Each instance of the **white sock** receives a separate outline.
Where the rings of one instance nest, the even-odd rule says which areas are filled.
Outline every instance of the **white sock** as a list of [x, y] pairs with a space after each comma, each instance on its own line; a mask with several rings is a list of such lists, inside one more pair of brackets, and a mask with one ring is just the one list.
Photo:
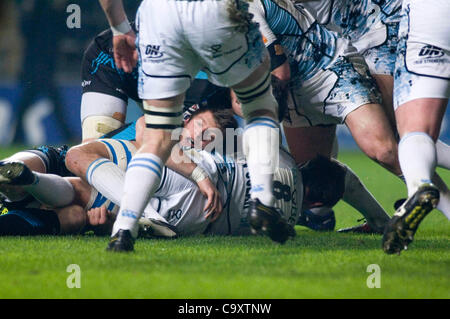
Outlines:
[[441, 140], [437, 140], [436, 144], [437, 160], [437, 164], [438, 166], [446, 169], [450, 169], [450, 146], [446, 144], [442, 141]]
[[386, 224], [390, 219], [389, 215], [385, 211], [379, 203], [365, 186], [355, 173], [345, 164], [341, 163], [346, 169], [345, 182], [345, 190], [343, 196], [343, 200], [361, 213], [365, 217], [368, 224], [376, 230], [383, 230]]
[[413, 132], [405, 135], [400, 141], [398, 149], [400, 166], [407, 185], [408, 193], [408, 197], [412, 196], [417, 190], [420, 185], [424, 183], [430, 183], [436, 166], [436, 149], [435, 144], [431, 137], [425, 133], [421, 132]]
[[44, 173], [33, 172], [35, 177], [35, 181], [33, 184], [22, 187], [29, 193], [37, 200], [42, 203], [49, 206], [56, 207], [63, 207], [71, 204], [75, 196], [75, 192], [71, 183], [66, 179], [60, 176], [51, 174], [42, 174]]
[[138, 220], [142, 215], [143, 211], [149, 200], [159, 186], [163, 167], [164, 164], [158, 156], [150, 153], [140, 153], [135, 155], [129, 163], [125, 178], [124, 191], [120, 206], [120, 209], [113, 227], [112, 236], [120, 229], [130, 230], [133, 237], [136, 238], [138, 231]]
[[[103, 158], [92, 162], [87, 171], [86, 176], [88, 183], [96, 189], [100, 193], [115, 204], [119, 206], [122, 198], [125, 181], [125, 172], [115, 163], [109, 160]], [[146, 213], [146, 217], [163, 221], [167, 221], [153, 209], [148, 202], [144, 212]]]
[[120, 168], [113, 162], [104, 158], [99, 159], [91, 163], [86, 173], [86, 179], [88, 183], [92, 186], [100, 193], [105, 197], [110, 200], [116, 205], [120, 205], [120, 201], [122, 197], [125, 178], [125, 172]]
[[244, 148], [245, 153], [252, 186], [251, 191], [251, 198], [260, 200], [264, 205], [273, 206], [275, 199], [273, 192], [273, 175], [278, 164], [279, 152], [279, 130], [278, 123], [269, 117], [256, 117], [249, 120], [246, 126], [243, 138]]

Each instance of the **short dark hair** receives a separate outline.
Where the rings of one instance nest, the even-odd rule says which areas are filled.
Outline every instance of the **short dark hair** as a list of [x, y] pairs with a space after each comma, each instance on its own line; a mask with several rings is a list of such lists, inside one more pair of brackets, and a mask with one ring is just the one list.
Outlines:
[[318, 202], [322, 203], [326, 206], [334, 206], [343, 196], [345, 189], [345, 181], [346, 169], [336, 161], [320, 155], [299, 167], [302, 176], [303, 184], [307, 192], [305, 192], [305, 199], [309, 202]]
[[[193, 112], [189, 120], [189, 121], [195, 119], [195, 116], [209, 111], [212, 113], [215, 122], [222, 134], [223, 139], [222, 149], [223, 153], [227, 151], [227, 137], [226, 130], [230, 128], [231, 129], [235, 130], [239, 128], [239, 126], [232, 109], [227, 109], [205, 108], [200, 108]], [[233, 152], [237, 152], [237, 147], [238, 143], [237, 140], [237, 136], [233, 133], [233, 144], [232, 144], [234, 148]]]

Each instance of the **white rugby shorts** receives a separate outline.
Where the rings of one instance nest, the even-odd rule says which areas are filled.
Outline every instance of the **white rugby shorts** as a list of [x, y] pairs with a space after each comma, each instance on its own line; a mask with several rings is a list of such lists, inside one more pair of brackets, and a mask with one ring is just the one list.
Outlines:
[[210, 81], [216, 85], [229, 87], [238, 84], [249, 76], [262, 62], [267, 54], [257, 24], [252, 22], [248, 10], [248, 3], [241, 0], [206, 0], [202, 1], [164, 0], [144, 0], [138, 10], [136, 21], [138, 32], [136, 43], [139, 55], [139, 70], [138, 91], [140, 99], [157, 99], [173, 97], [186, 91], [199, 70], [206, 72]]

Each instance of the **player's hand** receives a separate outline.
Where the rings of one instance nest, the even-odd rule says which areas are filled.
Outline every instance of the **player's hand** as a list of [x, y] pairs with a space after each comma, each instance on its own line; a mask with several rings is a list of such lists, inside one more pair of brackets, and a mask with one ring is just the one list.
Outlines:
[[207, 198], [207, 202], [204, 209], [206, 218], [211, 217], [211, 221], [215, 221], [219, 217], [222, 212], [223, 207], [222, 206], [222, 202], [221, 197], [219, 192], [209, 178], [205, 178], [197, 183], [198, 186], [202, 194]]
[[131, 73], [134, 67], [137, 65], [138, 55], [135, 44], [136, 36], [133, 30], [132, 30], [127, 33], [123, 35], [119, 35], [113, 36], [113, 42], [114, 60], [117, 68], [121, 69], [128, 73]]
[[97, 226], [104, 225], [111, 221], [113, 217], [111, 212], [107, 210], [105, 206], [104, 206], [99, 207], [90, 209], [87, 213], [88, 217], [88, 221], [91, 226]]

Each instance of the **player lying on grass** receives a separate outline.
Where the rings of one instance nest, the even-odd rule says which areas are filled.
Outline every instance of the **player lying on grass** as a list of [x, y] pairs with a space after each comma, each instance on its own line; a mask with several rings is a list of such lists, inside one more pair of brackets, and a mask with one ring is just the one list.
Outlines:
[[[191, 150], [190, 157], [205, 170], [218, 187], [224, 200], [224, 212], [211, 218], [202, 211], [206, 200], [193, 182], [168, 168], [164, 169], [162, 182], [146, 209], [141, 224], [146, 227], [151, 234], [167, 237], [191, 235], [196, 234], [239, 235], [251, 234], [248, 220], [255, 217], [245, 215], [249, 200], [250, 182], [246, 161], [241, 157], [233, 158], [207, 152]], [[293, 160], [286, 151], [280, 149], [279, 167], [275, 173], [274, 193], [276, 197], [276, 206], [286, 213], [282, 216], [284, 232], [269, 234], [275, 241], [282, 242], [295, 235], [293, 228], [299, 216], [300, 208], [304, 193], [306, 205], [328, 204], [333, 205], [339, 200], [343, 191], [342, 177], [344, 170], [340, 165], [321, 157], [312, 161], [302, 168], [300, 174]], [[96, 232], [105, 234], [109, 231], [118, 208], [114, 202], [120, 202], [120, 196], [109, 200], [78, 178], [61, 178], [71, 182], [75, 194], [74, 199], [70, 205], [53, 213], [59, 217], [59, 223], [54, 220], [51, 224], [54, 230], [60, 228], [62, 233], [75, 233], [97, 225]], [[21, 234], [56, 233], [49, 230], [49, 224], [45, 218], [40, 222], [45, 226], [37, 227], [35, 220], [52, 212], [24, 208], [15, 210], [0, 217], [0, 227], [4, 234], [13, 234], [18, 231], [16, 219], [27, 220], [30, 225]], [[0, 175], [11, 184], [31, 184], [37, 177], [36, 173], [32, 173], [22, 162], [1, 162]], [[119, 156], [123, 152], [133, 153], [136, 149], [133, 142], [107, 139], [90, 142], [104, 147], [106, 153], [113, 146], [118, 166], [125, 167], [130, 160], [126, 156]], [[46, 191], [52, 194], [58, 186], [58, 182], [46, 186]], [[50, 199], [45, 205], [51, 206], [56, 203]], [[268, 227], [270, 232], [270, 225], [264, 224], [260, 227]], [[122, 181], [126, 173], [122, 170]], [[306, 182], [305, 191], [302, 182]]]
[[[285, 82], [289, 80], [289, 109], [283, 123], [290, 150], [297, 163], [301, 163], [319, 154], [329, 157], [332, 153], [335, 136], [336, 124], [345, 123], [359, 146], [367, 155], [402, 179], [402, 174], [397, 157], [397, 141], [388, 119], [381, 105], [378, 90], [364, 60], [347, 40], [315, 23], [310, 13], [301, 6], [296, 7], [288, 0], [260, 0], [250, 3], [250, 9], [261, 26], [261, 31], [267, 40], [266, 45], [277, 49], [269, 50], [271, 53], [273, 74]], [[432, 178], [445, 198], [439, 210], [446, 212], [450, 209], [450, 191], [437, 175]], [[284, 48], [289, 58], [286, 62], [278, 55]], [[353, 230], [364, 230], [367, 225], [362, 225]], [[315, 39], [307, 42], [307, 35]], [[274, 89], [285, 89], [281, 85]], [[318, 41], [325, 45], [319, 46]], [[322, 64], [323, 68], [317, 69]], [[328, 211], [329, 216], [333, 213]]]
[[[128, 98], [135, 100], [140, 105], [142, 101], [137, 97], [137, 84], [136, 67], [129, 75], [116, 67], [112, 53], [112, 33], [109, 29], [96, 36], [84, 54], [82, 69], [82, 80], [83, 92], [81, 110], [81, 115], [83, 130], [83, 140], [87, 140], [101, 136], [114, 128], [122, 125], [125, 117]], [[379, 216], [383, 215], [383, 210], [361, 183], [357, 177], [349, 178], [355, 174], [347, 174], [346, 181], [346, 189], [355, 191], [347, 191], [344, 198], [351, 205], [362, 212], [379, 211]], [[208, 105], [225, 105], [224, 100], [228, 99], [223, 89], [215, 86], [204, 80], [196, 79], [187, 93], [185, 105], [191, 105], [201, 100], [209, 100]], [[309, 216], [301, 221], [307, 221], [306, 226], [319, 230], [333, 230], [335, 223], [334, 211], [327, 211], [323, 212], [323, 208], [315, 208], [310, 211], [304, 211]], [[369, 227], [361, 227], [356, 230], [372, 232], [379, 230], [388, 218], [386, 214], [381, 223], [369, 217], [372, 225], [379, 225], [374, 230]], [[91, 154], [89, 149], [85, 149], [84, 159], [96, 160], [100, 156]], [[125, 130], [118, 138], [130, 139], [134, 137], [125, 134], [131, 130]], [[311, 141], [309, 148], [318, 148], [317, 141]], [[272, 56], [273, 62], [279, 60], [282, 55]], [[204, 129], [208, 129], [208, 119], [204, 119]], [[304, 151], [308, 153], [307, 148], [303, 147]], [[279, 106], [279, 113], [283, 112]], [[269, 48], [272, 53], [274, 48]], [[307, 159], [315, 157], [311, 155]]]
[[[312, 206], [316, 206], [321, 202], [331, 202], [325, 198], [333, 197], [333, 189], [339, 194], [339, 188], [346, 188], [342, 197], [367, 198], [373, 202], [372, 208], [362, 212], [367, 219], [372, 228], [381, 232], [388, 217], [373, 197], [365, 188], [359, 180], [348, 167], [338, 164], [343, 174], [334, 174], [335, 180], [330, 181], [330, 176], [320, 170], [320, 166], [326, 166], [323, 161], [317, 160], [302, 168], [304, 181], [308, 195], [299, 218], [302, 220], [301, 224], [316, 230], [324, 230], [324, 221], [310, 216], [303, 212]], [[205, 134], [205, 127], [221, 128], [222, 134], [226, 133], [223, 128], [236, 129], [237, 125], [230, 112], [225, 111], [195, 110], [191, 107], [192, 119], [184, 126], [189, 133], [185, 139], [188, 145], [197, 145], [204, 148], [211, 140], [211, 134]], [[119, 157], [127, 155], [123, 150], [115, 151], [113, 156], [112, 145], [118, 144], [112, 141], [100, 143], [89, 143], [71, 149], [67, 163], [72, 170], [79, 175], [86, 178], [90, 163], [89, 158], [94, 156], [103, 161], [110, 159], [112, 165]], [[123, 169], [114, 164], [107, 171], [99, 168], [108, 166], [106, 162], [93, 171], [88, 180], [91, 184], [108, 198], [120, 198]], [[135, 131], [131, 125], [127, 130]], [[94, 192], [93, 198], [98, 195]], [[204, 123], [200, 128], [199, 123]], [[134, 135], [134, 133], [124, 135]], [[105, 205], [110, 205], [109, 201]]]
[[[365, 187], [353, 171], [348, 167], [346, 167], [344, 200], [356, 209], [361, 212], [368, 221], [364, 227], [360, 227], [357, 231], [370, 233], [374, 232], [381, 233], [389, 217], [381, 206]], [[84, 178], [86, 171], [91, 163], [96, 160], [104, 157], [94, 150], [88, 145], [81, 145], [71, 149], [68, 156], [70, 169], [78, 176]], [[204, 132], [209, 129], [215, 127], [215, 121], [211, 112], [200, 112], [195, 113], [197, 121], [191, 121], [186, 124], [185, 127], [200, 147], [211, 141], [210, 138], [203, 137]], [[335, 220], [334, 213], [321, 215], [312, 213], [316, 208], [309, 210], [304, 210], [299, 222], [300, 224], [316, 230], [333, 230], [335, 226]], [[208, 106], [224, 108], [231, 108], [231, 101], [222, 94], [213, 93], [218, 89], [211, 86], [204, 91], [204, 96], [208, 96], [208, 100], [203, 100], [202, 107]], [[97, 188], [102, 187], [103, 184], [114, 185], [113, 180], [108, 171], [112, 169], [114, 163], [107, 163], [103, 168], [99, 168], [98, 178], [94, 177], [92, 180], [92, 185]], [[282, 117], [284, 107], [286, 107], [285, 96], [276, 96], [279, 104], [279, 116]], [[230, 123], [226, 116], [220, 118], [221, 123], [219, 127], [227, 127]], [[232, 98], [233, 108], [240, 114], [240, 105], [235, 98]], [[271, 79], [275, 81], [274, 85], [277, 86], [276, 76]], [[194, 123], [201, 123], [198, 130]], [[218, 100], [217, 96], [221, 96], [223, 98]], [[274, 90], [278, 95], [279, 90]]]

